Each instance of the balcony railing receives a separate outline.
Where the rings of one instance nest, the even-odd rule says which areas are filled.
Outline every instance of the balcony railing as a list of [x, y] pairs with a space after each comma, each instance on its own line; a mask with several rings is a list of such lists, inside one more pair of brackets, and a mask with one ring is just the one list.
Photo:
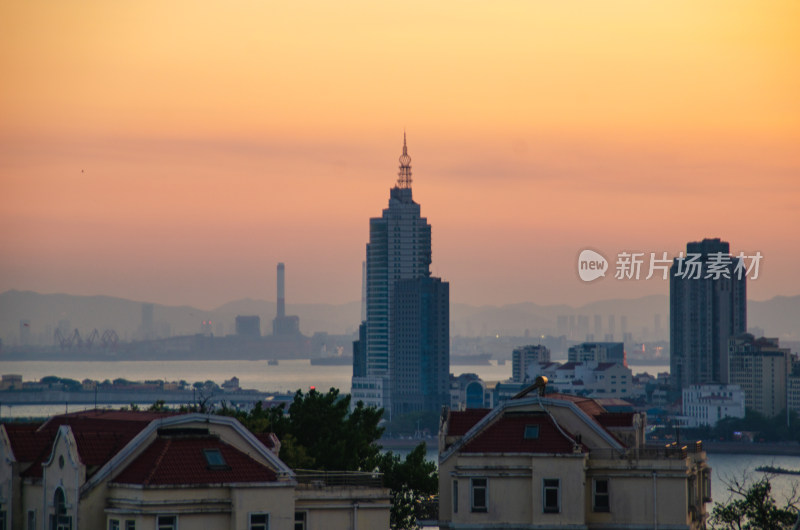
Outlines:
[[339, 487], [343, 486], [354, 487], [366, 487], [379, 488], [383, 487], [383, 477], [382, 473], [347, 471], [295, 470], [296, 478], [299, 484], [315, 487]]
[[416, 521], [419, 526], [423, 527], [437, 526], [437, 524], [439, 513], [439, 500], [438, 496], [433, 496], [430, 498], [421, 500], [416, 503], [415, 509]]
[[638, 448], [631, 448], [622, 452], [611, 449], [598, 449], [590, 451], [590, 458], [605, 459], [613, 460], [650, 459], [685, 459], [690, 455], [703, 453], [703, 448], [702, 441], [695, 442], [680, 446], [676, 443], [669, 444], [661, 446], [649, 445]]

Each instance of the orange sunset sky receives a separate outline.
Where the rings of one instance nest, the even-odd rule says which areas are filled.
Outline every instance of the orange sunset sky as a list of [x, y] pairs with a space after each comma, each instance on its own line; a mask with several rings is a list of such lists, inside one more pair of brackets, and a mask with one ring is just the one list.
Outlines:
[[287, 301], [339, 303], [359, 299], [369, 217], [380, 215], [395, 181], [404, 128], [412, 161], [414, 195], [433, 228], [433, 273], [451, 282], [451, 301], [478, 304], [522, 302], [582, 304], [596, 299], [669, 293], [666, 280], [619, 281], [611, 276], [587, 285], [576, 276], [577, 255], [588, 246], [614, 260], [620, 250], [677, 254], [687, 242], [713, 236], [730, 241], [732, 252], [763, 253], [759, 279], [748, 283], [748, 296], [757, 300], [800, 293], [800, 1], [601, 1], [275, 2], [262, 0], [86, 1], [0, 0], [0, 289], [120, 296], [137, 300], [211, 308], [240, 297], [274, 300], [276, 262], [287, 263]]

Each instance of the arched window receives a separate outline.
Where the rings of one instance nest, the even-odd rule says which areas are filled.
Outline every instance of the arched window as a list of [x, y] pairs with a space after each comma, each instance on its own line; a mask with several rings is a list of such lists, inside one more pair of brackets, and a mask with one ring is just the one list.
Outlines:
[[55, 490], [53, 502], [53, 509], [54, 513], [50, 516], [50, 530], [72, 530], [72, 524], [71, 517], [67, 513], [67, 509], [66, 496], [63, 488], [59, 487]]

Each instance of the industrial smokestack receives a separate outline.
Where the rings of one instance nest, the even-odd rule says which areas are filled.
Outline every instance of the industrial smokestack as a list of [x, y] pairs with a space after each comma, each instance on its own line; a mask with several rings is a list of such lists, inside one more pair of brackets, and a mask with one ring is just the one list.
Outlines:
[[277, 266], [277, 317], [281, 318], [285, 317], [285, 289], [284, 270], [285, 268], [284, 263], [279, 263]]

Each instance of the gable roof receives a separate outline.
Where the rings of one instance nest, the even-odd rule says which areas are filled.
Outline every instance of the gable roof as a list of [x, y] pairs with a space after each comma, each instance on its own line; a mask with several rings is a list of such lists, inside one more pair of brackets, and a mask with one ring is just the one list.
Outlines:
[[176, 413], [165, 413], [125, 411], [92, 410], [54, 416], [42, 423], [32, 432], [22, 429], [10, 435], [13, 445], [30, 444], [31, 448], [25, 454], [30, 460], [17, 459], [21, 462], [30, 462], [29, 466], [20, 473], [22, 477], [42, 478], [42, 466], [50, 456], [54, 442], [61, 426], [69, 426], [77, 443], [78, 455], [85, 466], [88, 477], [107, 462], [155, 419], [172, 416]]
[[[464, 452], [465, 447], [492, 427], [493, 422], [501, 421], [509, 411], [513, 413], [524, 413], [518, 409], [533, 405], [541, 406], [546, 412], [550, 407], [570, 409], [585, 425], [603, 439], [613, 450], [624, 451], [625, 445], [598, 420], [598, 416], [607, 412], [603, 407], [592, 399], [566, 394], [552, 393], [543, 397], [531, 396], [505, 401], [470, 426], [460, 439], [440, 452], [439, 458], [440, 464], [444, 462], [458, 452]], [[455, 424], [459, 429], [459, 434], [469, 423], [466, 418], [458, 418], [468, 411], [451, 412], [446, 436], [458, 434], [449, 428]]]
[[[271, 469], [213, 435], [183, 437], [159, 436], [111, 482], [122, 484], [134, 484], [146, 486], [173, 485], [200, 485], [215, 484], [276, 482], [277, 474]], [[205, 457], [204, 450], [218, 450], [224, 461], [225, 465], [217, 467], [210, 466]]]
[[30, 463], [37, 459], [41, 453], [47, 449], [47, 438], [37, 434], [37, 432], [42, 423], [29, 423], [4, 423], [3, 426], [6, 431], [10, 445], [14, 455], [15, 460], [20, 463]]
[[[260, 454], [271, 465], [272, 470], [243, 453], [250, 462], [247, 467], [261, 467], [270, 471], [271, 475], [259, 471], [258, 482], [272, 481], [281, 476], [293, 480], [292, 470], [274, 454], [275, 442], [269, 435], [255, 436], [233, 418], [212, 415], [145, 412], [135, 411], [111, 411], [95, 410], [55, 416], [41, 424], [8, 423], [3, 426], [17, 462], [28, 465], [21, 468], [20, 477], [38, 479], [43, 477], [43, 465], [50, 459], [57, 436], [66, 427], [74, 439], [78, 457], [86, 467], [86, 481], [81, 487], [81, 491], [90, 489], [107, 478], [136, 452], [141, 450], [141, 444], [150, 439], [158, 428], [164, 426], [178, 426], [200, 421], [206, 424], [224, 425], [233, 429], [254, 448], [254, 454]], [[245, 478], [251, 475], [240, 474], [233, 478]], [[233, 461], [238, 463], [239, 457], [232, 454]]]
[[[81, 494], [92, 489], [103, 481], [109, 478], [138, 451], [147, 440], [157, 431], [161, 429], [189, 427], [201, 422], [206, 429], [211, 425], [230, 428], [253, 450], [252, 454], [261, 456], [269, 465], [276, 475], [276, 482], [289, 486], [296, 484], [294, 472], [275, 454], [237, 420], [232, 417], [211, 414], [191, 413], [178, 415], [151, 422], [148, 426], [133, 438], [122, 450], [117, 453], [81, 486]], [[164, 437], [159, 432], [158, 437]]]
[[633, 426], [633, 420], [636, 413], [630, 412], [606, 412], [597, 416], [596, 419], [603, 427], [629, 427]]
[[[461, 449], [461, 453], [573, 453], [573, 442], [558, 430], [549, 415], [539, 412], [507, 413], [465, 444]], [[538, 437], [527, 440], [524, 435], [528, 426], [538, 427]]]
[[448, 430], [447, 435], [456, 436], [461, 436], [465, 434], [477, 423], [484, 417], [491, 412], [492, 409], [480, 408], [478, 409], [468, 409], [461, 411], [451, 411], [449, 415], [448, 424]]

